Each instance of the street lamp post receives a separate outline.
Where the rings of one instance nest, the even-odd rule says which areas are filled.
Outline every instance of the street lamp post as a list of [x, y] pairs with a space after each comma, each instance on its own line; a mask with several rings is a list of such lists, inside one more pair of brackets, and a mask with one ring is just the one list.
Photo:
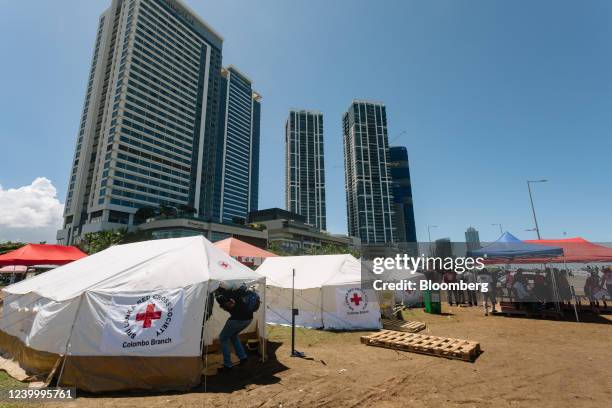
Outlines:
[[503, 235], [503, 228], [501, 223], [494, 223], [490, 225], [495, 226], [499, 226], [500, 232], [500, 236]]
[[547, 182], [546, 178], [539, 180], [527, 180], [527, 184], [529, 193], [530, 200], [532, 212], [534, 220], [535, 228], [536, 233], [539, 240], [541, 239], [540, 230], [538, 224], [534, 205], [531, 188], [531, 183], [536, 183]]

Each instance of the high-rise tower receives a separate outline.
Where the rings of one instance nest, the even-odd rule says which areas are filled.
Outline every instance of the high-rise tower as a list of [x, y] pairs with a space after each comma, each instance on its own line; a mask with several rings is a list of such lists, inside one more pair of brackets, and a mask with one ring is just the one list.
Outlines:
[[84, 233], [132, 225], [134, 213], [141, 207], [166, 205], [194, 207], [198, 216], [212, 217], [215, 178], [218, 174], [219, 129], [222, 51], [222, 38], [180, 0], [114, 0], [100, 18], [66, 199], [63, 228], [57, 234], [58, 242], [66, 244], [73, 242]]
[[323, 116], [320, 112], [305, 110], [291, 110], [285, 126], [286, 140], [286, 210], [302, 215], [306, 218], [306, 223], [314, 226], [322, 230], [326, 229], [325, 179], [323, 129]]
[[381, 103], [361, 100], [354, 100], [343, 117], [343, 131], [345, 174], [345, 182], [347, 201], [348, 235], [359, 237], [364, 244], [384, 244], [396, 242], [394, 231], [392, 186], [389, 168], [389, 151], [387, 131], [387, 121], [385, 105]]
[[244, 223], [248, 218], [248, 213], [258, 209], [258, 183], [260, 128], [260, 112], [261, 96], [252, 90], [251, 80], [232, 65], [222, 70], [221, 115], [222, 130], [221, 141], [219, 175], [217, 179], [219, 191], [219, 197], [215, 201], [215, 219], [220, 222], [235, 222]]

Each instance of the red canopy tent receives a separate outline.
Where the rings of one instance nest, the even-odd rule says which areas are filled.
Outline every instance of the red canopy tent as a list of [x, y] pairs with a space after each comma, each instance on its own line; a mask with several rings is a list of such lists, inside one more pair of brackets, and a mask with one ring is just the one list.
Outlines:
[[248, 266], [253, 266], [261, 264], [265, 258], [279, 256], [275, 254], [234, 238], [228, 238], [214, 243], [215, 246], [240, 262]]
[[559, 262], [574, 263], [612, 262], [612, 248], [601, 246], [588, 241], [580, 237], [574, 237], [576, 238], [560, 239], [528, 240], [524, 242], [560, 247], [563, 248], [564, 255], [557, 258], [530, 259], [528, 263], [544, 263], [548, 262], [559, 263]]
[[52, 245], [44, 244], [29, 244], [0, 256], [0, 266], [15, 265], [23, 266], [42, 265], [63, 265], [87, 256], [84, 252], [73, 246]]

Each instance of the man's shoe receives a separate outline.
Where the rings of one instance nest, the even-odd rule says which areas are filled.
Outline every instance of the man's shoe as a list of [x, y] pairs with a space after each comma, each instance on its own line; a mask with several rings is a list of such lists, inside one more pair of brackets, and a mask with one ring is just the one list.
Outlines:
[[239, 363], [240, 366], [242, 366], [248, 363], [248, 358], [244, 358], [246, 359], [241, 359]]
[[220, 374], [227, 373], [231, 373], [232, 371], [232, 367], [222, 366], [216, 371]]

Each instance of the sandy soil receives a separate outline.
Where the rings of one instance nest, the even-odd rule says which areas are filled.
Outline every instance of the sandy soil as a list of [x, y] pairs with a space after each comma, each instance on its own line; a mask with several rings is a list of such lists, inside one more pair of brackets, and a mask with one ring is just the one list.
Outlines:
[[480, 341], [484, 353], [473, 363], [361, 345], [359, 339], [364, 333], [331, 333], [302, 329], [298, 331], [298, 349], [306, 353], [306, 359], [288, 357], [290, 347], [289, 330], [275, 326], [270, 332], [270, 361], [261, 365], [254, 359], [246, 366], [231, 373], [207, 378], [205, 394], [202, 387], [189, 393], [154, 395], [127, 394], [79, 397], [75, 402], [55, 405], [62, 407], [297, 407], [564, 407], [603, 407], [612, 405], [612, 316], [594, 318], [591, 323], [580, 323], [495, 316], [484, 317], [480, 308], [444, 308], [444, 316], [433, 316], [417, 311], [407, 313], [407, 318], [426, 322], [430, 334]]

